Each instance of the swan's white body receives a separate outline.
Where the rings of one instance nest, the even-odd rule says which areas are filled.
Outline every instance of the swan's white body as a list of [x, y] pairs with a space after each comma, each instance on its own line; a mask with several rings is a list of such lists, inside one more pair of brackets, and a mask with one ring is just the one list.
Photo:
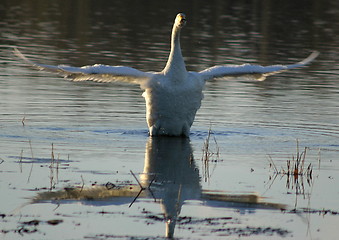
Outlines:
[[246, 64], [242, 65], [223, 66], [215, 66], [200, 72], [187, 72], [180, 47], [180, 30], [185, 24], [186, 20], [184, 14], [180, 13], [176, 17], [172, 30], [171, 43], [171, 51], [165, 68], [160, 72], [143, 72], [133, 68], [121, 66], [110, 66], [97, 64], [92, 66], [78, 67], [71, 67], [62, 65], [56, 66], [33, 63], [24, 56], [16, 49], [14, 50], [15, 54], [28, 63], [41, 70], [54, 72], [76, 81], [86, 81], [107, 82], [120, 81], [138, 84], [144, 91], [143, 96], [146, 102], [146, 115], [150, 136], [162, 135], [177, 136], [184, 136], [188, 137], [197, 111], [200, 107], [203, 96], [202, 92], [206, 81], [214, 78], [218, 78], [230, 76], [252, 75], [259, 80], [264, 80], [266, 76], [281, 72], [289, 69], [303, 66], [307, 64], [317, 57], [318, 52], [314, 52], [306, 59], [298, 63], [290, 65], [281, 65], [263, 66]]

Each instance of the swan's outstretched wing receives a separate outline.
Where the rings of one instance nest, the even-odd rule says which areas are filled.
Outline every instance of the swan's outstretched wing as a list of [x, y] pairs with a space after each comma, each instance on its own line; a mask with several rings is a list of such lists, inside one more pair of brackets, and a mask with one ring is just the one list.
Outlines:
[[282, 72], [287, 70], [304, 66], [314, 60], [319, 54], [319, 52], [313, 52], [312, 54], [302, 61], [295, 64], [287, 65], [278, 65], [264, 66], [248, 64], [238, 65], [232, 65], [228, 66], [224, 65], [219, 66], [215, 66], [199, 72], [199, 75], [206, 81], [215, 78], [238, 76], [250, 75], [255, 78], [259, 81], [263, 81], [268, 76]]
[[96, 64], [92, 66], [76, 67], [61, 65], [55, 66], [35, 63], [25, 57], [18, 49], [14, 48], [14, 54], [20, 58], [26, 63], [39, 70], [51, 72], [56, 73], [60, 75], [70, 79], [74, 81], [85, 81], [106, 82], [110, 82], [119, 81], [138, 84], [142, 84], [146, 80], [152, 77], [154, 75], [149, 72], [143, 72], [136, 69], [130, 67], [118, 66], [112, 66]]

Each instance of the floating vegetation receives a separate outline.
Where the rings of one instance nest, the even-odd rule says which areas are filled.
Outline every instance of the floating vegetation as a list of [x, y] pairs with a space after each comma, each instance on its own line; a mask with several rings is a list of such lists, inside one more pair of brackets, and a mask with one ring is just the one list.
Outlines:
[[317, 209], [305, 208], [301, 208], [297, 209], [295, 208], [291, 210], [288, 210], [282, 209], [282, 212], [286, 213], [295, 214], [300, 214], [304, 213], [309, 214], [315, 214], [323, 216], [328, 215], [339, 215], [339, 211], [336, 211], [328, 209]]
[[[187, 229], [196, 232], [200, 232], [205, 234], [208, 232], [212, 233], [216, 233], [217, 235], [226, 237], [227, 236], [247, 237], [254, 236], [273, 236], [286, 237], [292, 234], [291, 232], [285, 229], [266, 226], [259, 227], [255, 226], [244, 226], [240, 219], [228, 216], [226, 217], [216, 217], [200, 218], [194, 217], [184, 216], [178, 218], [177, 221], [178, 227], [182, 229]], [[150, 224], [153, 222], [163, 222], [166, 220], [160, 215], [146, 215], [147, 223]], [[199, 225], [199, 228], [194, 227]]]
[[4, 234], [13, 233], [17, 233], [22, 236], [24, 236], [24, 234], [29, 234], [38, 232], [38, 230], [37, 226], [40, 225], [45, 224], [54, 226], [59, 224], [64, 222], [63, 221], [62, 219], [53, 219], [45, 221], [37, 220], [38, 219], [34, 219], [29, 221], [20, 222], [20, 224], [16, 229], [6, 230], [1, 230], [1, 233]]

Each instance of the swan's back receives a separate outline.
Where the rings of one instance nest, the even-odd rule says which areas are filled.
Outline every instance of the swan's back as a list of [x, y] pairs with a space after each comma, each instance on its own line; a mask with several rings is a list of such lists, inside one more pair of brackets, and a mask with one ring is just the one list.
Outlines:
[[150, 135], [155, 136], [153, 135], [189, 136], [190, 128], [193, 123], [197, 111], [200, 107], [203, 96], [202, 92], [204, 85], [203, 83], [197, 75], [193, 73], [187, 73], [187, 77], [180, 82], [174, 82], [166, 76], [160, 74], [151, 80], [149, 85], [145, 90], [143, 97], [145, 97], [147, 113], [146, 111], [147, 122], [150, 131]]

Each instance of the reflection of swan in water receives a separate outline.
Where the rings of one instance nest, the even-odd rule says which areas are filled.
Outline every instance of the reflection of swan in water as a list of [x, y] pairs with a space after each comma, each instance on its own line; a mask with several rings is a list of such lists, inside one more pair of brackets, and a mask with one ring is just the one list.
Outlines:
[[[39, 193], [32, 202], [39, 202], [49, 200], [79, 200], [86, 204], [105, 205], [130, 204], [136, 196], [140, 193], [139, 198], [154, 198], [160, 202], [165, 216], [166, 224], [166, 237], [173, 237], [176, 223], [180, 212], [183, 205], [186, 200], [201, 200], [206, 205], [214, 207], [269, 208], [282, 208], [286, 206], [278, 204], [262, 202], [259, 196], [255, 194], [227, 194], [219, 191], [217, 192], [202, 190], [200, 184], [199, 172], [195, 165], [191, 146], [188, 138], [158, 137], [150, 137], [146, 145], [145, 161], [143, 173], [140, 175], [141, 181], [141, 185], [146, 189], [141, 191], [139, 185], [135, 184], [131, 185], [122, 185], [116, 186], [112, 184], [100, 185], [89, 187], [71, 187], [60, 191]], [[96, 200], [106, 200], [104, 201], [94, 201]], [[149, 187], [149, 192], [146, 187]]]
[[264, 80], [266, 76], [290, 69], [303, 66], [307, 64], [317, 57], [318, 53], [314, 53], [304, 60], [298, 63], [290, 65], [280, 65], [264, 66], [245, 64], [243, 65], [215, 66], [199, 72], [187, 72], [186, 69], [180, 46], [180, 32], [186, 21], [185, 14], [179, 13], [176, 17], [172, 31], [171, 44], [171, 49], [167, 63], [164, 69], [160, 72], [143, 72], [133, 68], [120, 66], [110, 66], [97, 64], [93, 66], [75, 67], [71, 67], [62, 65], [58, 66], [54, 66], [34, 63], [27, 59], [15, 48], [15, 54], [29, 64], [39, 69], [57, 73], [75, 81], [84, 81], [88, 80], [100, 82], [104, 82], [121, 81], [138, 84], [144, 91], [143, 96], [146, 102], [146, 117], [150, 135], [158, 135], [189, 136], [190, 128], [194, 120], [197, 111], [200, 107], [203, 96], [202, 92], [206, 81], [211, 79], [232, 76], [251, 75], [259, 80]]
[[161, 200], [161, 204], [166, 220], [166, 236], [171, 237], [173, 236], [175, 225], [182, 206], [185, 200], [194, 199], [199, 199], [201, 194], [201, 187], [199, 181], [199, 172], [195, 166], [191, 145], [187, 138], [156, 137], [158, 138], [150, 138], [146, 146], [144, 173], [141, 177], [141, 180], [146, 184], [152, 180], [154, 173], [156, 181], [152, 183], [152, 190], [154, 189], [155, 198]]

